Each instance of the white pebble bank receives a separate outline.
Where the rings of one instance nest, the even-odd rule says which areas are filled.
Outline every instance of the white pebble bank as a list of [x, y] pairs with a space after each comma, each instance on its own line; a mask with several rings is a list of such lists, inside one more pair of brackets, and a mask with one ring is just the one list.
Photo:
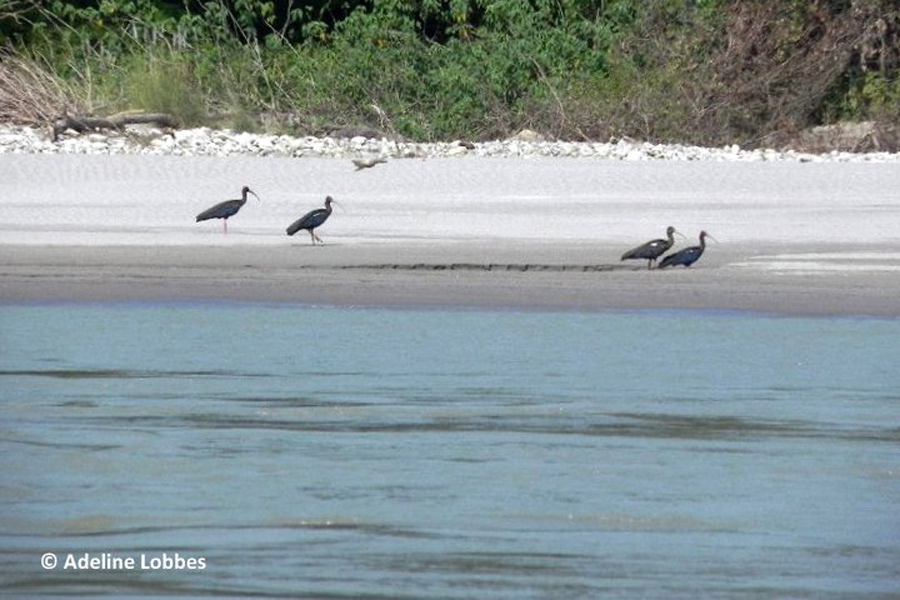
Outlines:
[[29, 127], [0, 125], [0, 154], [172, 155], [197, 156], [258, 156], [351, 158], [374, 155], [395, 158], [427, 158], [477, 156], [505, 158], [558, 157], [591, 158], [630, 161], [649, 161], [656, 160], [753, 162], [776, 161], [817, 162], [861, 162], [900, 163], [900, 154], [887, 152], [857, 153], [833, 151], [825, 155], [768, 149], [745, 150], [736, 145], [714, 148], [622, 140], [612, 143], [549, 141], [526, 141], [515, 139], [481, 142], [463, 145], [459, 141], [431, 143], [405, 142], [360, 137], [342, 138], [256, 134], [204, 128], [177, 130], [171, 135], [152, 129], [135, 129], [123, 134], [94, 133], [81, 135], [62, 135], [58, 141], [52, 141], [45, 130]]

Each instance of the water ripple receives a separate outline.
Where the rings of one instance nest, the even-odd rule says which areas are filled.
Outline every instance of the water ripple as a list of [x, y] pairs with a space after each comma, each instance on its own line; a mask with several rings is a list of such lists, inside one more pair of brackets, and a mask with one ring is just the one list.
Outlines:
[[264, 378], [272, 375], [261, 373], [251, 373], [216, 370], [192, 370], [184, 371], [162, 370], [106, 369], [51, 369], [47, 370], [0, 370], [0, 377], [42, 377], [60, 379], [168, 379], [214, 377]]
[[900, 442], [900, 427], [854, 426], [795, 420], [773, 420], [719, 416], [701, 416], [621, 412], [588, 419], [575, 415], [553, 417], [549, 415], [466, 414], [461, 416], [450, 414], [421, 415], [417, 420], [388, 419], [372, 415], [377, 420], [360, 420], [355, 416], [342, 413], [349, 405], [334, 405], [327, 408], [327, 414], [302, 412], [293, 415], [275, 414], [270, 411], [261, 413], [261, 418], [207, 414], [192, 414], [162, 417], [153, 415], [140, 415], [78, 418], [87, 423], [133, 427], [158, 427], [214, 429], [258, 430], [378, 434], [421, 433], [497, 432], [608, 437], [710, 440], [758, 440], [776, 438], [819, 438], [874, 442]]

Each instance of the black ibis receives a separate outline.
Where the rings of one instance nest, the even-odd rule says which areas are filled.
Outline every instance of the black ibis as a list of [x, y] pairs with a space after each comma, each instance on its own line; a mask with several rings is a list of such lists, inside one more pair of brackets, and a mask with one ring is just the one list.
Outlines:
[[716, 241], [714, 237], [702, 230], [699, 235], [700, 245], [685, 248], [667, 256], [659, 263], [659, 268], [665, 268], [671, 266], [683, 265], [685, 267], [689, 267], [699, 259], [705, 250], [705, 238], [708, 237]]
[[672, 247], [674, 243], [674, 238], [673, 234], [678, 233], [679, 236], [684, 237], [673, 226], [669, 226], [666, 231], [667, 239], [654, 239], [623, 254], [621, 258], [622, 261], [629, 259], [648, 259], [648, 269], [652, 268], [657, 259]]
[[357, 171], [362, 170], [367, 168], [371, 168], [379, 164], [388, 162], [384, 157], [371, 157], [367, 158], [363, 158], [353, 159], [352, 161], [355, 166]]
[[321, 226], [328, 218], [332, 212], [331, 203], [337, 204], [330, 195], [325, 198], [325, 207], [313, 210], [304, 215], [289, 226], [286, 231], [287, 235], [291, 236], [301, 230], [308, 230], [311, 236], [313, 246], [316, 242], [325, 244], [314, 232], [315, 228]]
[[248, 186], [244, 186], [241, 191], [242, 195], [240, 199], [227, 200], [217, 204], [197, 215], [196, 222], [218, 218], [223, 219], [224, 233], [227, 234], [227, 222], [228, 218], [236, 214], [246, 202], [248, 194], [251, 194], [259, 200], [257, 194], [251, 190]]

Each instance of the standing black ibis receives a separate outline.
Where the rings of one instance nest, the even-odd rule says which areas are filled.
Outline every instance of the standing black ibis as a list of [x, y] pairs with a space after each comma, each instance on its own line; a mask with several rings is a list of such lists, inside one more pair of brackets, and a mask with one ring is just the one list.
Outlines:
[[667, 239], [654, 239], [623, 254], [621, 258], [622, 261], [629, 259], [648, 259], [648, 269], [652, 268], [657, 259], [672, 247], [674, 243], [674, 238], [673, 234], [678, 233], [679, 236], [684, 237], [673, 226], [669, 226], [666, 231]]
[[689, 267], [699, 259], [705, 250], [705, 238], [708, 237], [716, 241], [714, 237], [702, 230], [699, 235], [700, 244], [697, 246], [688, 247], [667, 256], [659, 263], [659, 268], [665, 268], [671, 266], [683, 265], [685, 267]]
[[286, 229], [287, 235], [291, 236], [301, 230], [308, 230], [311, 236], [313, 246], [317, 242], [323, 244], [325, 243], [314, 233], [314, 229], [322, 225], [332, 213], [331, 203], [337, 204], [330, 195], [325, 198], [325, 207], [313, 210], [309, 212], [293, 223]]
[[197, 215], [196, 222], [218, 218], [223, 219], [224, 233], [227, 234], [227, 222], [228, 218], [236, 214], [246, 202], [248, 194], [251, 194], [259, 200], [257, 194], [251, 190], [248, 186], [244, 186], [241, 191], [242, 195], [240, 199], [227, 200], [217, 204]]

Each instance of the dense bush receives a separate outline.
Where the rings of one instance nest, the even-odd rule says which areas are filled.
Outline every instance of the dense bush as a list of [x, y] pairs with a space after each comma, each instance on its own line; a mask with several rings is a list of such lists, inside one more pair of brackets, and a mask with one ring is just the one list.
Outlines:
[[424, 140], [501, 138], [525, 127], [566, 139], [604, 139], [617, 136], [705, 144], [782, 145], [811, 125], [848, 120], [877, 120], [886, 132], [900, 117], [900, 9], [893, 0], [658, 0], [650, 3], [637, 0], [400, 0], [276, 2], [260, 0], [8, 0], [0, 3], [0, 41], [47, 72], [71, 96], [68, 104], [96, 114], [141, 108], [172, 113], [183, 123], [320, 133], [344, 125], [367, 125], [389, 134]]

